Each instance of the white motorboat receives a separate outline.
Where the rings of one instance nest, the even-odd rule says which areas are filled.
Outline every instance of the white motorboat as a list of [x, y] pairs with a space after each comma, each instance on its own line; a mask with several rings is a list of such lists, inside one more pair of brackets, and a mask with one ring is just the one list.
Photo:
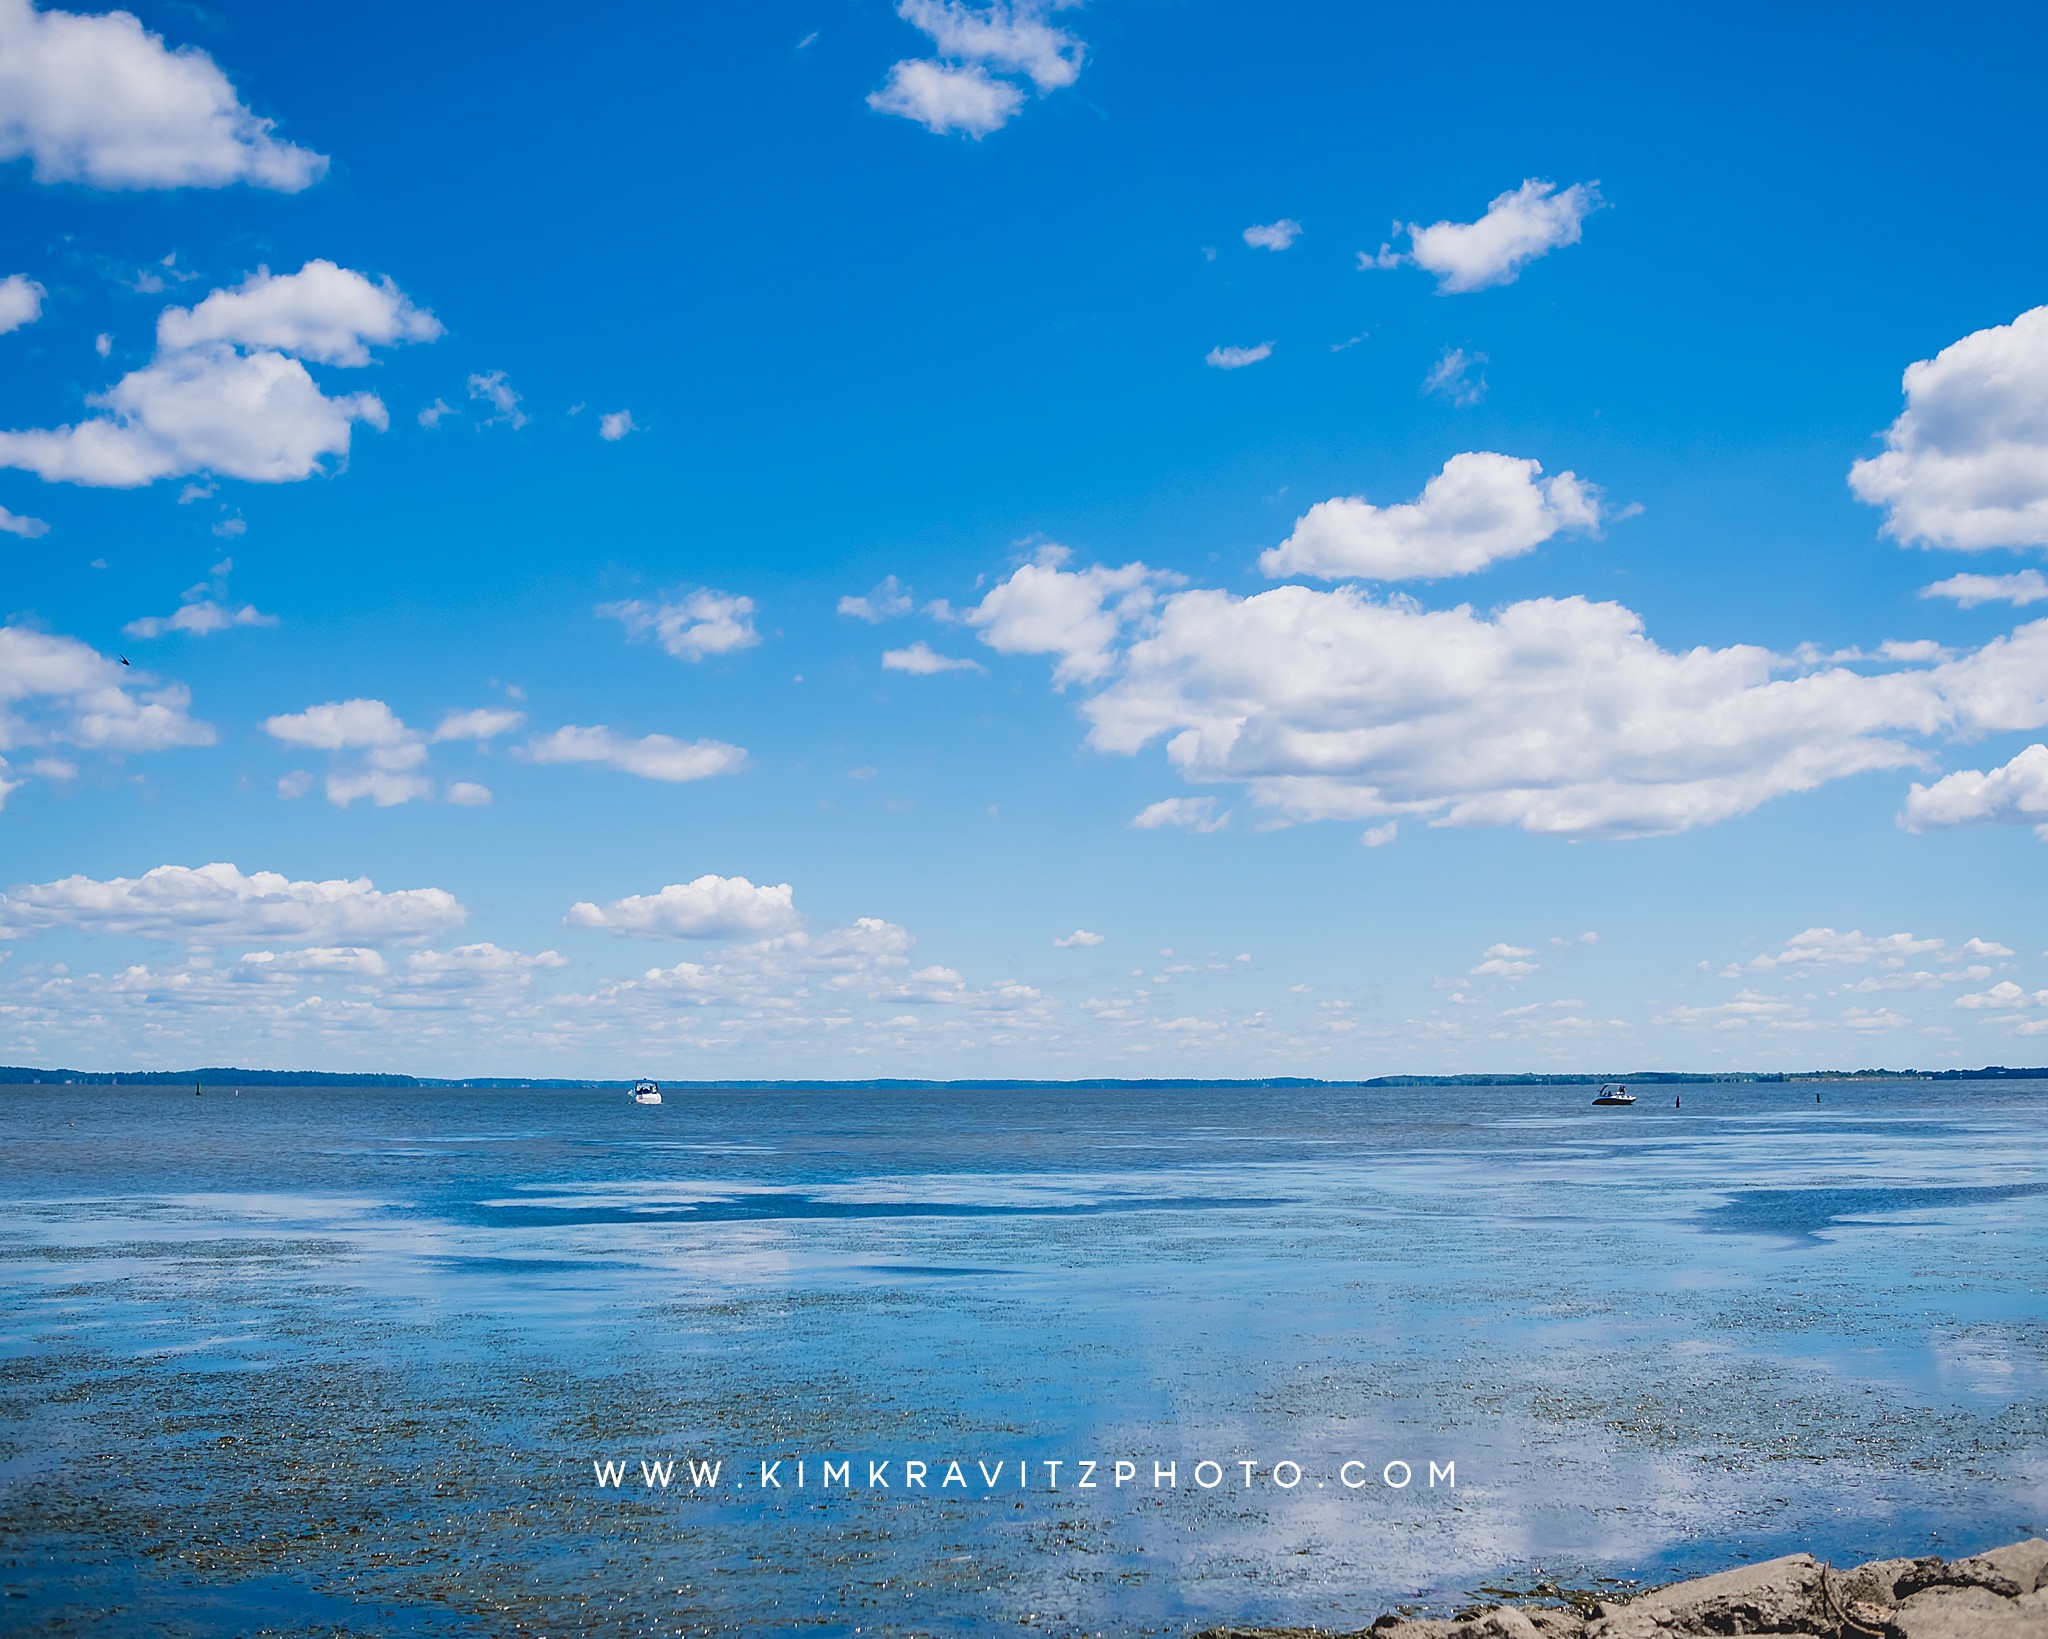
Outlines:
[[660, 1105], [663, 1101], [658, 1084], [650, 1080], [642, 1080], [635, 1085], [632, 1094], [633, 1101], [638, 1104], [649, 1105]]
[[1592, 1101], [1594, 1105], [1613, 1106], [1631, 1106], [1637, 1102], [1636, 1095], [1629, 1093], [1623, 1084], [1603, 1084]]

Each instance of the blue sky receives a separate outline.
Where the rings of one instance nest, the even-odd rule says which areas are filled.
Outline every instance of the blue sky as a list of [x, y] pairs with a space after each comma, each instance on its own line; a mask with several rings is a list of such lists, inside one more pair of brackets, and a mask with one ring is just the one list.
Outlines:
[[595, 1075], [1231, 1075], [2038, 1062], [2048, 1000], [2037, 826], [2048, 821], [2048, 588], [2048, 244], [2032, 78], [2048, 24], [2026, 7], [1725, 9], [1710, 21], [1613, 8], [1463, 10], [874, 1], [597, 11], [167, 6], [73, 14], [0, 0], [0, 1061], [119, 1068], [199, 1063]]

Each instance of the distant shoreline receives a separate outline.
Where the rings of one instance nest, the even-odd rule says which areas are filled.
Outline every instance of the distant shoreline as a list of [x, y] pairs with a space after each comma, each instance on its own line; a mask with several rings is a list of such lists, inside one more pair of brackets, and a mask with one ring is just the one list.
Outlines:
[[[1288, 1077], [1252, 1078], [1114, 1078], [1020, 1079], [817, 1078], [669, 1080], [661, 1084], [676, 1090], [730, 1091], [811, 1089], [1048, 1091], [1066, 1089], [1350, 1089], [1394, 1087], [1595, 1086], [1612, 1081], [1641, 1086], [1833, 1083], [1875, 1081], [2048, 1081], [2048, 1067], [1990, 1066], [1974, 1070], [1876, 1069], [1738, 1073], [1673, 1072], [1392, 1075], [1353, 1080]], [[175, 1071], [91, 1071], [0, 1066], [0, 1086], [75, 1085], [87, 1086], [209, 1084], [224, 1087], [282, 1086], [502, 1090], [627, 1090], [634, 1079], [529, 1078], [488, 1076], [449, 1078], [386, 1073], [255, 1070], [236, 1067], [206, 1067]]]

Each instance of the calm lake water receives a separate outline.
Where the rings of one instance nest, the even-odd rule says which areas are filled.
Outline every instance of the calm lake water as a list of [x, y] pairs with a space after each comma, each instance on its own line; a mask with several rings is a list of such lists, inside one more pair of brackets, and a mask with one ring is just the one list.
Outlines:
[[[84, 1634], [479, 1634], [1180, 1632], [1221, 1621], [1359, 1625], [1397, 1605], [1449, 1610], [1491, 1587], [1623, 1588], [1807, 1547], [1837, 1559], [1970, 1550], [2048, 1525], [2048, 1097], [2021, 1084], [1855, 1084], [1663, 1089], [1632, 1110], [1593, 1109], [1584, 1088], [675, 1092], [657, 1109], [605, 1092], [5, 1088], [0, 1102], [0, 1630]], [[690, 1488], [688, 1462], [720, 1464], [717, 1483]], [[647, 1485], [640, 1464], [674, 1461], [670, 1486]], [[625, 1463], [623, 1486], [600, 1486], [593, 1462]]]

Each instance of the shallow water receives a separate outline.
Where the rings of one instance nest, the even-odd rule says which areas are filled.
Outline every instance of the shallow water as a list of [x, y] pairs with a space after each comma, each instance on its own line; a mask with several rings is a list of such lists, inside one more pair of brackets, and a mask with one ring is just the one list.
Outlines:
[[[1452, 1609], [1486, 1586], [1627, 1587], [1805, 1547], [1837, 1558], [1973, 1549], [2048, 1524], [2048, 1099], [2014, 1084], [1702, 1085], [1599, 1111], [1581, 1088], [678, 1092], [654, 1109], [616, 1093], [28, 1088], [0, 1091], [0, 1574], [7, 1631], [152, 1634], [850, 1632], [1178, 1632], [1221, 1620], [1361, 1625], [1395, 1605]], [[648, 1486], [641, 1463], [720, 1463], [717, 1484]], [[624, 1486], [600, 1486], [592, 1462], [624, 1462]]]

